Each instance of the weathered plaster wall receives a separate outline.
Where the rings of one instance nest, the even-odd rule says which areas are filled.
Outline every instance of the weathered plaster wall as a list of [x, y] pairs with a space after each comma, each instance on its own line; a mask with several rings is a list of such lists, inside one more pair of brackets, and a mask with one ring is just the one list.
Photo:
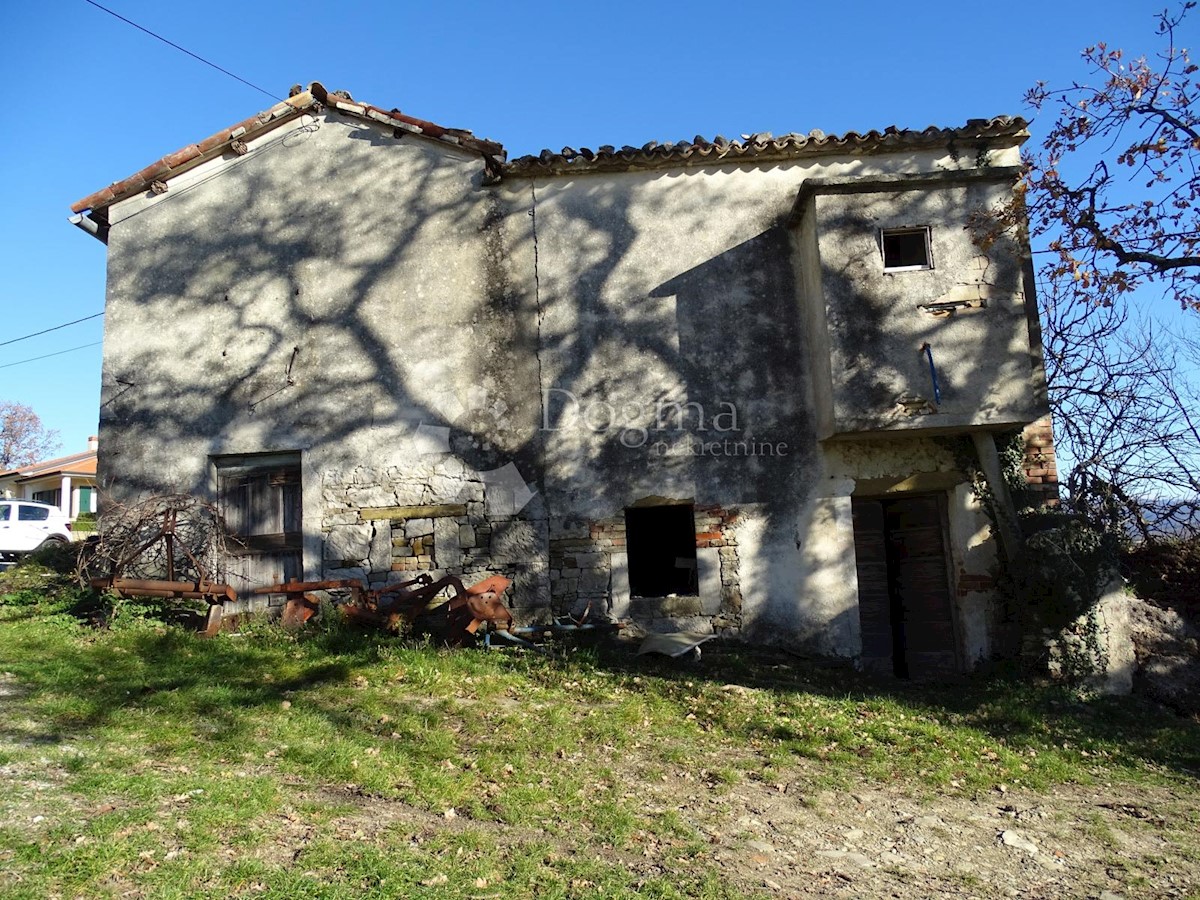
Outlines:
[[[529, 202], [536, 233], [545, 449], [544, 483], [551, 524], [551, 576], [556, 607], [577, 611], [607, 598], [612, 612], [632, 611], [664, 627], [719, 627], [770, 640], [794, 640], [823, 655], [853, 656], [859, 652], [856, 588], [848, 489], [840, 492], [823, 483], [814, 398], [831, 389], [813, 381], [814, 361], [830, 354], [822, 295], [831, 276], [814, 224], [802, 226], [798, 239], [786, 228], [787, 215], [805, 178], [953, 169], [973, 164], [949, 153], [863, 158], [837, 157], [764, 167], [725, 167], [532, 180]], [[595, 539], [620, 520], [624, 507], [654, 497], [731, 510], [736, 518], [720, 527], [723, 547], [715, 560], [697, 562], [716, 570], [707, 584], [722, 584], [720, 605], [711, 597], [674, 598], [647, 611], [628, 604], [624, 552]], [[902, 201], [890, 196], [870, 201], [893, 216]], [[947, 257], [941, 274], [954, 273], [957, 262]], [[965, 216], [957, 207], [940, 213]]]
[[[480, 158], [418, 137], [404, 136], [328, 114], [265, 137], [241, 158], [210, 164], [172, 182], [168, 193], [121, 203], [112, 213], [101, 429], [102, 469], [114, 500], [167, 489], [212, 494], [213, 455], [302, 450], [305, 568], [308, 577], [362, 572], [374, 579], [403, 577], [407, 563], [388, 546], [413, 526], [377, 510], [399, 506], [466, 504], [463, 514], [429, 522], [438, 552], [424, 555], [430, 568], [468, 571], [518, 557], [518, 604], [531, 605], [545, 598], [545, 506], [511, 502], [530, 480], [536, 490], [537, 423], [536, 320], [527, 283], [532, 264], [521, 253], [527, 218], [507, 215], [500, 195], [483, 187]], [[502, 523], [509, 531], [520, 552], [503, 550]], [[486, 543], [490, 559], [475, 552]]]
[[[602, 518], [645, 496], [694, 498], [697, 503], [760, 502], [774, 493], [812, 457], [814, 432], [808, 418], [803, 334], [795, 301], [795, 275], [786, 233], [779, 223], [790, 202], [793, 182], [780, 171], [733, 170], [633, 173], [535, 182], [542, 345], [541, 363], [546, 402], [546, 491], [555, 507], [586, 517]], [[767, 456], [723, 444], [726, 439], [788, 444], [782, 454]]]
[[[825, 650], [852, 656], [852, 636], [828, 628], [831, 614], [807, 591], [835, 562], [839, 585], [845, 562], [807, 537], [813, 516], [829, 514], [811, 507], [810, 497], [818, 469], [816, 432], [810, 411], [809, 365], [792, 248], [783, 223], [802, 173], [799, 167], [637, 173], [534, 182], [545, 399], [545, 491], [552, 520], [561, 523], [563, 554], [551, 528], [551, 566], [556, 604], [571, 609], [604, 601], [658, 629], [726, 630], [779, 638], [781, 624], [812, 639]], [[620, 525], [625, 508], [652, 497], [695, 503], [700, 591], [695, 597], [630, 600], [623, 549], [595, 543], [595, 534]], [[583, 552], [571, 553], [572, 543], [592, 541]]]
[[[741, 590], [745, 598], [745, 633], [763, 643], [785, 643], [802, 652], [822, 657], [850, 659], [861, 653], [861, 643], [849, 484], [844, 495], [811, 498], [793, 510], [789, 518], [752, 514], [739, 534], [739, 541], [751, 550], [746, 556], [753, 564], [742, 564]], [[771, 527], [779, 527], [783, 534], [771, 534]]]
[[[832, 433], [919, 428], [959, 428], [970, 425], [1000, 426], [1025, 423], [1044, 413], [1044, 404], [1034, 391], [1034, 371], [1040, 368], [1040, 354], [1030, 333], [1020, 257], [1014, 245], [1001, 240], [984, 253], [971, 241], [970, 216], [995, 204], [1012, 190], [1004, 181], [922, 188], [918, 190], [816, 196], [814, 216], [822, 270], [823, 303], [827, 320], [832, 408], [828, 415]], [[880, 246], [881, 229], [930, 226], [933, 267], [925, 270], [886, 272]], [[984, 305], [939, 315], [922, 308], [929, 304], [968, 301]], [[942, 399], [936, 401], [924, 345], [931, 346]]]
[[952, 568], [955, 575], [955, 600], [957, 605], [962, 657], [966, 667], [973, 668], [999, 654], [1004, 647], [1006, 611], [1002, 599], [994, 589], [994, 575], [997, 559], [996, 543], [991, 536], [991, 524], [971, 485], [964, 483], [955, 486], [949, 495], [948, 512]]

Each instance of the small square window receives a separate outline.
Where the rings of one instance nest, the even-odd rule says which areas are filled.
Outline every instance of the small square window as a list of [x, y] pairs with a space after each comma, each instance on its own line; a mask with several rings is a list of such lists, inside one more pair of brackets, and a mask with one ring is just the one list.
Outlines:
[[697, 595], [697, 578], [696, 536], [693, 506], [688, 504], [627, 508], [625, 512], [630, 591], [632, 597], [665, 597], [671, 595]]
[[886, 272], [924, 270], [932, 269], [933, 265], [930, 244], [930, 230], [926, 227], [919, 228], [889, 229], [881, 232], [881, 242], [884, 268]]

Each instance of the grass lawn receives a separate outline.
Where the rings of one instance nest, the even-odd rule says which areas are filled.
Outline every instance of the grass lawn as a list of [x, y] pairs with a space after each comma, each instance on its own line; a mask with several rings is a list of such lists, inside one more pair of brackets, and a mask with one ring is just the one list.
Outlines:
[[[778, 652], [709, 644], [699, 664], [636, 657], [626, 648], [578, 650], [556, 660], [517, 651], [444, 650], [343, 628], [318, 628], [293, 636], [265, 623], [207, 641], [149, 618], [119, 616], [104, 630], [85, 625], [68, 607], [27, 591], [0, 601], [0, 896], [359, 897], [721, 897], [793, 894], [781, 878], [803, 870], [815, 893], [855, 897], [855, 882], [821, 881], [850, 832], [871, 832], [895, 804], [930, 807], [945, 817], [1003, 805], [1006, 796], [1051, 802], [1062, 788], [1119, 798], [1059, 830], [1083, 834], [1115, 862], [1104, 870], [1132, 896], [1155, 891], [1156, 851], [1186, 894], [1200, 852], [1186, 836], [1197, 831], [1200, 726], [1134, 700], [1083, 700], [1061, 687], [993, 678], [925, 688], [866, 680], [851, 672], [815, 668]], [[761, 827], [785, 800], [797, 837], [841, 829], [827, 852], [770, 843], [787, 822]], [[866, 891], [888, 872], [920, 897], [920, 867], [874, 861], [857, 888]], [[1121, 835], [1157, 825], [1151, 837], [1171, 849], [1145, 849], [1122, 870]], [[1120, 815], [1139, 795], [1172, 804], [1169, 824], [1159, 812]], [[883, 853], [907, 859], [897, 837]], [[952, 875], [929, 871], [942, 890]]]

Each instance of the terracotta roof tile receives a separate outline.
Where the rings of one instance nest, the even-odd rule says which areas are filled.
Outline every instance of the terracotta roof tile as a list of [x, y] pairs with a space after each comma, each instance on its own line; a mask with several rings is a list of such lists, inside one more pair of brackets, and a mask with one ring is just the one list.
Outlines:
[[398, 110], [387, 111], [370, 105], [354, 102], [346, 93], [330, 93], [317, 81], [308, 90], [296, 94], [268, 109], [222, 130], [195, 144], [189, 145], [165, 156], [131, 176], [85, 197], [70, 206], [75, 213], [99, 209], [149, 189], [153, 182], [164, 182], [200, 163], [229, 152], [234, 141], [252, 139], [304, 113], [328, 107], [343, 113], [393, 126], [480, 153], [491, 171], [497, 172], [505, 157], [505, 150], [499, 143], [475, 137], [470, 131], [448, 128], [403, 114]]
[[200, 163], [236, 150], [232, 143], [252, 139], [304, 113], [325, 108], [452, 144], [482, 154], [489, 180], [495, 181], [508, 174], [521, 176], [724, 163], [774, 161], [815, 154], [860, 153], [881, 149], [917, 148], [986, 141], [1019, 144], [1028, 136], [1025, 119], [1005, 116], [970, 120], [963, 127], [911, 130], [890, 126], [881, 131], [853, 132], [830, 136], [816, 129], [806, 134], [790, 133], [777, 138], [769, 133], [750, 134], [733, 141], [719, 135], [711, 140], [698, 136], [689, 141], [661, 143], [652, 140], [640, 147], [604, 145], [597, 149], [563, 147], [558, 153], [548, 149], [505, 163], [506, 153], [501, 144], [474, 136], [470, 131], [445, 127], [401, 113], [398, 109], [387, 110], [354, 100], [345, 92], [329, 92], [317, 81], [308, 88], [260, 113], [161, 158], [135, 174], [77, 201], [70, 208], [76, 213], [100, 209], [162, 183]]
[[652, 140], [641, 147], [626, 146], [618, 149], [608, 144], [596, 150], [566, 147], [556, 153], [550, 150], [513, 159], [505, 168], [505, 174], [550, 174], [734, 162], [780, 160], [815, 154], [858, 153], [882, 149], [933, 147], [954, 143], [1007, 140], [1020, 144], [1028, 135], [1026, 121], [1019, 117], [1002, 116], [990, 119], [972, 119], [959, 128], [930, 127], [922, 130], [901, 129], [895, 126], [863, 133], [851, 131], [839, 136], [830, 136], [816, 129], [806, 134], [790, 133], [777, 138], [769, 133], [743, 135], [741, 141], [731, 141], [719, 135], [710, 141], [698, 135], [693, 140], [661, 144]]
[[19, 476], [21, 480], [34, 477], [42, 477], [59, 472], [77, 472], [83, 474], [95, 472], [97, 454], [95, 450], [91, 450], [42, 461], [0, 472], [0, 477]]
[[94, 452], [90, 458], [82, 460], [76, 463], [63, 464], [53, 469], [40, 469], [28, 472], [16, 480], [19, 482], [27, 482], [60, 475], [78, 475], [82, 476], [95, 475], [97, 470], [97, 460]]
[[[73, 212], [80, 213], [90, 209], [98, 209], [147, 189], [154, 180], [164, 181], [201, 162], [221, 155], [236, 136], [237, 129], [248, 125], [260, 129], [263, 123], [256, 117], [218, 132], [201, 142], [187, 146], [167, 155], [131, 176], [79, 200], [70, 207]], [[298, 115], [313, 102], [312, 94], [305, 92], [280, 103], [271, 109], [287, 115]]]

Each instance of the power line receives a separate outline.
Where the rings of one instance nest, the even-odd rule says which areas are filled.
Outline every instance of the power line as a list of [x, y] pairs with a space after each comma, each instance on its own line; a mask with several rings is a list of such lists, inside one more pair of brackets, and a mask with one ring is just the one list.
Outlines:
[[4, 346], [48, 333], [104, 315], [104, 311], [79, 319], [37, 332], [0, 342], [0, 346]]
[[92, 343], [32, 358], [0, 365], [0, 369], [6, 368], [61, 355], [83, 349], [100, 345], [103, 341], [98, 341]]
[[92, 0], [84, 0], [89, 4], [172, 47], [251, 88], [258, 91], [275, 100], [283, 99], [221, 67], [175, 43]]

